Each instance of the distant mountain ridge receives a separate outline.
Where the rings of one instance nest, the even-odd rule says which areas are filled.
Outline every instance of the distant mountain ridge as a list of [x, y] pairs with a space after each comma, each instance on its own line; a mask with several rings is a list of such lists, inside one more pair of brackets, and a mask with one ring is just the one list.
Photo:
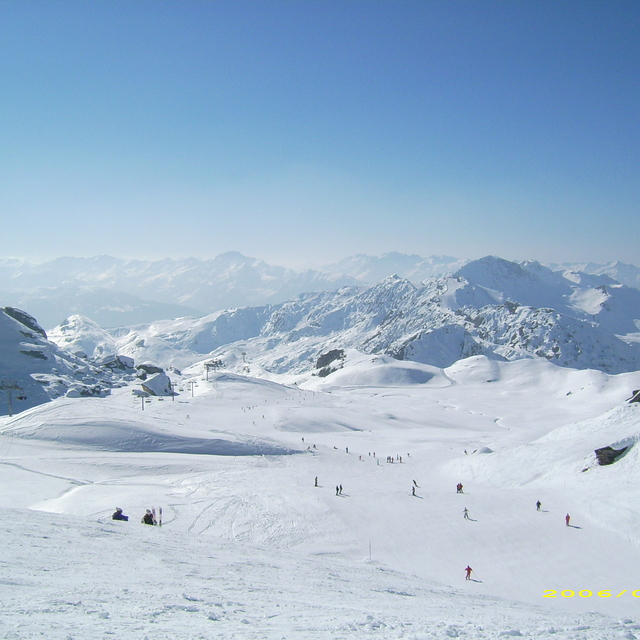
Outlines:
[[348, 275], [360, 282], [372, 284], [380, 281], [390, 275], [395, 274], [412, 282], [418, 284], [432, 277], [456, 271], [469, 261], [446, 256], [431, 256], [427, 258], [416, 255], [409, 255], [396, 252], [390, 252], [378, 257], [361, 254], [346, 258], [337, 263], [321, 267], [323, 271]]
[[191, 259], [150, 261], [121, 260], [107, 256], [91, 258], [61, 258], [39, 265], [13, 260], [0, 260], [1, 297], [4, 303], [31, 310], [45, 327], [52, 328], [74, 313], [88, 316], [103, 326], [118, 326], [189, 315], [197, 316], [223, 309], [281, 302], [304, 291], [321, 291], [359, 283], [353, 277], [310, 270], [299, 272], [287, 268], [269, 265], [263, 261], [247, 257], [237, 252], [228, 252], [210, 260]]
[[[389, 276], [371, 287], [353, 286], [330, 292], [304, 293], [280, 304], [226, 310], [202, 317], [163, 321], [110, 334], [111, 348], [135, 359], [184, 366], [210, 355], [222, 359], [228, 367], [241, 371], [249, 367], [267, 374], [312, 373], [320, 356], [332, 350], [355, 349], [363, 353], [382, 354], [444, 368], [463, 358], [481, 354], [493, 359], [511, 360], [526, 357], [540, 357], [562, 366], [599, 369], [613, 374], [640, 369], [640, 344], [636, 340], [640, 327], [640, 291], [617, 283], [606, 276], [581, 276], [572, 272], [571, 278], [534, 262], [519, 264], [491, 256], [466, 264], [454, 274], [434, 277], [417, 286], [400, 276]], [[72, 344], [87, 336], [69, 323], [65, 329], [66, 344]]]
[[[0, 260], [0, 302], [25, 309], [49, 330], [72, 315], [86, 316], [104, 327], [146, 324], [163, 319], [187, 316], [199, 316], [226, 309], [282, 303], [299, 294], [335, 290], [345, 286], [371, 285], [395, 274], [417, 286], [430, 278], [456, 272], [470, 262], [447, 256], [424, 257], [393, 252], [377, 256], [359, 254], [315, 270], [298, 271], [273, 265], [237, 252], [228, 252], [209, 260], [190, 259], [149, 261], [123, 260], [107, 256], [87, 258], [60, 258], [38, 265], [14, 259]], [[551, 265], [565, 279], [595, 277], [600, 284], [611, 284], [615, 281], [640, 289], [640, 268], [617, 262], [604, 265], [590, 263]]]
[[614, 261], [603, 265], [594, 263], [572, 263], [556, 264], [550, 265], [554, 270], [565, 271], [565, 270], [585, 273], [586, 274], [600, 276], [607, 276], [616, 281], [629, 287], [640, 288], [640, 268], [632, 264], [626, 264], [619, 261]]

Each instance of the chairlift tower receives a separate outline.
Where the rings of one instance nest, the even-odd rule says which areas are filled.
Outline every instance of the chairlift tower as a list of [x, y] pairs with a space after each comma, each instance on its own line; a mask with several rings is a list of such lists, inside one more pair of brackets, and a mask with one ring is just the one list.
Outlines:
[[[15, 381], [0, 381], [0, 391], [7, 391], [8, 413], [9, 417], [12, 417], [12, 410], [13, 412], [12, 403], [12, 391], [24, 391], [24, 389], [18, 385]], [[19, 399], [26, 399], [26, 396], [21, 395], [16, 397]]]
[[216, 359], [204, 363], [204, 366], [206, 370], [206, 381], [208, 381], [208, 376], [210, 368], [211, 369], [215, 370], [219, 369], [223, 367], [223, 363], [220, 359]]

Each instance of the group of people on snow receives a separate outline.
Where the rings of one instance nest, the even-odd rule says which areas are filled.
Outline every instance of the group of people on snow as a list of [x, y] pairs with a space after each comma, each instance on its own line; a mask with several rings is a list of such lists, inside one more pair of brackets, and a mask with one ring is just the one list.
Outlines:
[[[147, 509], [141, 520], [141, 524], [154, 525], [159, 525], [155, 514], [151, 509]], [[124, 514], [122, 508], [117, 507], [115, 511], [112, 516], [112, 520], [128, 521], [130, 517]]]

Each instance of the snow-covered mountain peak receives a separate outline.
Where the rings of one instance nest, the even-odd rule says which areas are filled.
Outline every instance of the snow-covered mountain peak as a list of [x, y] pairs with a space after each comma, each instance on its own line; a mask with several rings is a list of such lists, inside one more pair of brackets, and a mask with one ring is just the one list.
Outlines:
[[[2, 406], [1, 414], [21, 411], [64, 395], [76, 397], [81, 396], [102, 396], [109, 393], [109, 389], [121, 383], [121, 377], [109, 369], [100, 367], [84, 358], [73, 355], [46, 338], [42, 330], [31, 316], [17, 309], [0, 309], [0, 380], [14, 390], [13, 398], [9, 395], [7, 405]], [[83, 328], [92, 328], [90, 321]]]
[[455, 275], [460, 275], [478, 284], [492, 288], [496, 285], [508, 280], [516, 280], [527, 279], [528, 272], [520, 264], [508, 261], [495, 256], [487, 256], [482, 258], [468, 263], [457, 271]]
[[64, 321], [50, 332], [50, 339], [63, 348], [71, 353], [82, 353], [91, 358], [98, 358], [108, 355], [116, 354], [115, 337], [90, 319], [78, 314], [74, 314]]

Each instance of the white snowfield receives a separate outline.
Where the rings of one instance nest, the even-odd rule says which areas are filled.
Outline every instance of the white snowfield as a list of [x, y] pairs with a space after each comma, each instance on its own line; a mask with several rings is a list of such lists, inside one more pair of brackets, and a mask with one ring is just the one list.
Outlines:
[[[0, 528], [0, 637], [65, 639], [298, 639], [404, 638], [414, 640], [461, 638], [470, 640], [509, 637], [599, 640], [640, 638], [640, 488], [636, 445], [640, 432], [640, 404], [625, 402], [640, 385], [640, 372], [611, 375], [597, 371], [564, 369], [539, 359], [500, 363], [477, 355], [446, 369], [349, 352], [344, 368], [323, 378], [312, 377], [299, 387], [220, 371], [206, 378], [201, 364], [172, 377], [181, 393], [174, 398], [136, 398], [126, 386], [103, 398], [61, 398], [0, 421], [0, 469], [3, 522]], [[611, 466], [597, 466], [593, 450], [610, 445], [628, 451]], [[140, 524], [144, 509], [163, 506], [163, 527]], [[130, 516], [128, 523], [110, 519], [117, 506]], [[465, 567], [472, 567], [471, 580], [465, 580]]]

